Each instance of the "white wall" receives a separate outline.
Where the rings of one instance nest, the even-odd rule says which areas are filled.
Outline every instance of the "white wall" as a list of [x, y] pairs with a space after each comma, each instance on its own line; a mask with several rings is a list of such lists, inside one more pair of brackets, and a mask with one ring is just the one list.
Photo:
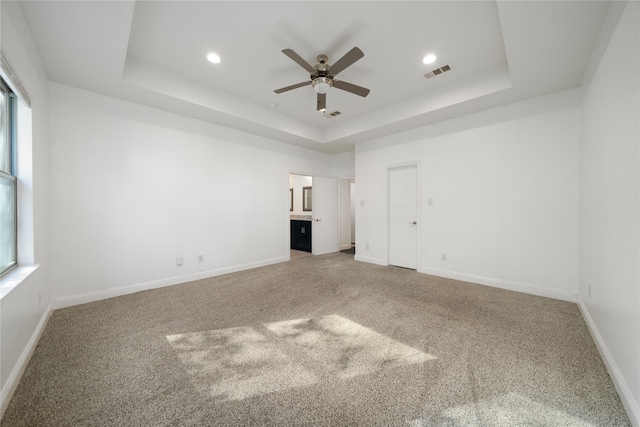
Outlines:
[[[577, 289], [578, 245], [579, 137], [579, 90], [575, 89], [459, 118], [358, 145], [356, 149], [357, 192], [356, 196], [357, 252], [356, 259], [386, 265], [388, 260], [385, 181], [386, 167], [408, 162], [419, 162], [419, 234], [419, 271], [568, 300], [575, 300]], [[440, 260], [443, 253], [447, 255], [447, 261]]]
[[640, 425], [640, 161], [640, 69], [639, 65], [640, 37], [639, 29], [640, 15], [638, 2], [613, 3], [606, 20], [583, 87], [581, 131], [581, 192], [579, 302], [627, 410], [635, 425]]
[[[54, 297], [58, 307], [148, 288], [166, 285], [287, 260], [289, 255], [289, 170], [302, 170], [328, 177], [331, 173], [331, 156], [295, 147], [192, 119], [57, 84], [51, 84], [51, 135], [53, 268]], [[183, 257], [184, 265], [176, 266], [176, 257]], [[198, 255], [204, 255], [204, 262], [197, 263]]]
[[333, 176], [340, 178], [355, 178], [355, 151], [350, 151], [342, 154], [335, 155], [332, 157], [333, 171]]
[[[50, 312], [52, 293], [50, 279], [49, 175], [48, 102], [48, 84], [45, 72], [24, 20], [17, 2], [0, 2], [1, 11], [0, 36], [2, 50], [22, 83], [30, 95], [32, 103], [30, 129], [18, 136], [21, 144], [18, 148], [19, 234], [19, 261], [30, 270], [38, 266], [29, 276], [0, 299], [0, 406], [3, 413], [18, 382]], [[3, 283], [17, 280], [15, 275], [4, 278]]]

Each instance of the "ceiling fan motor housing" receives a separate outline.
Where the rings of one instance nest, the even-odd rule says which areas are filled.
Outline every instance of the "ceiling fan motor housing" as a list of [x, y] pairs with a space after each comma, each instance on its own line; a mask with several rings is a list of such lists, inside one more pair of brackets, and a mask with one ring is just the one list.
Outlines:
[[328, 59], [327, 55], [323, 54], [319, 54], [316, 58], [318, 62], [314, 67], [317, 71], [315, 74], [310, 76], [312, 81], [312, 86], [317, 93], [323, 94], [327, 93], [330, 88], [333, 87], [333, 76], [330, 72], [330, 66], [326, 63]]

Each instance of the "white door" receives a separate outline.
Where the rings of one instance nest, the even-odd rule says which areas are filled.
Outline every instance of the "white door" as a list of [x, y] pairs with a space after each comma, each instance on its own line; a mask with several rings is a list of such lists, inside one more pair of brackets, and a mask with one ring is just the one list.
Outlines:
[[417, 268], [417, 167], [413, 164], [412, 166], [390, 169], [388, 174], [389, 222], [389, 264], [412, 269]]
[[317, 177], [313, 176], [313, 189], [312, 204], [313, 216], [312, 239], [312, 251], [314, 255], [320, 255], [339, 251], [339, 222], [338, 199], [338, 179]]

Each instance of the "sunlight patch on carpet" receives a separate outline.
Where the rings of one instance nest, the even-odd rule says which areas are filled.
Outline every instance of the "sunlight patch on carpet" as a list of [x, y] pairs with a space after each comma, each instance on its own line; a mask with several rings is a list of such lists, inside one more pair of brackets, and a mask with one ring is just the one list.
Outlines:
[[340, 378], [347, 378], [376, 372], [380, 370], [406, 365], [422, 363], [436, 358], [435, 357], [394, 340], [350, 320], [337, 315], [332, 315], [313, 319], [302, 319], [264, 324], [265, 327], [287, 341], [307, 351], [310, 358], [314, 359], [322, 364]]
[[167, 339], [187, 369], [191, 380], [204, 394], [226, 400], [239, 400], [258, 395], [316, 383], [317, 379], [312, 373], [293, 361], [279, 349], [276, 343], [269, 342], [265, 336], [249, 327], [234, 328], [166, 336]]
[[435, 422], [455, 425], [467, 424], [474, 420], [474, 424], [482, 425], [489, 420], [492, 426], [502, 426], [524, 425], [533, 426], [541, 425], [571, 427], [593, 427], [593, 425], [579, 418], [540, 402], [535, 401], [530, 398], [517, 393], [508, 393], [502, 395], [464, 405], [449, 408], [441, 413], [441, 417], [437, 420], [415, 420], [409, 423], [409, 427], [425, 427], [431, 425]]
[[316, 384], [323, 377], [334, 377], [346, 379], [396, 367], [423, 363], [437, 358], [428, 354], [396, 341], [336, 314], [315, 319], [300, 319], [264, 324], [264, 334], [252, 327], [241, 327], [173, 335], [166, 337], [185, 367], [191, 380], [200, 391], [206, 395], [224, 400], [242, 400], [253, 396]]

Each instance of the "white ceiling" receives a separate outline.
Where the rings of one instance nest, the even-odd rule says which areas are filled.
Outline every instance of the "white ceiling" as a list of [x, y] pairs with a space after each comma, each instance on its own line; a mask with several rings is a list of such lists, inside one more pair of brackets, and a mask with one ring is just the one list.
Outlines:
[[[170, 111], [331, 154], [350, 151], [357, 142], [492, 107], [579, 86], [607, 10], [609, 2], [585, 1], [407, 1], [342, 1], [295, 1], [47, 1], [20, 1], [21, 8], [51, 80], [68, 85]], [[315, 94], [310, 85], [277, 95], [274, 89], [309, 80], [307, 72], [280, 51], [290, 47], [313, 66], [319, 53], [328, 55], [330, 65], [356, 45], [366, 55], [339, 75], [339, 79], [372, 89], [366, 99], [335, 88], [327, 93], [327, 112], [340, 111], [340, 116], [329, 118], [316, 111]], [[425, 72], [449, 64], [452, 70], [429, 80], [424, 77]], [[209, 63], [205, 57], [208, 52], [217, 52], [223, 60], [220, 64]], [[426, 53], [435, 53], [439, 59], [430, 66], [421, 62]]]

